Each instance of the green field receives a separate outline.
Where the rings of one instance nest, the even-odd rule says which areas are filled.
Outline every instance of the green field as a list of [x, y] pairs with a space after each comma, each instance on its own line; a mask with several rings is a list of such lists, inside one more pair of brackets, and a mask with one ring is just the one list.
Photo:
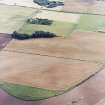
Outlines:
[[104, 28], [105, 26], [105, 16], [89, 15], [81, 15], [81, 17], [78, 23], [77, 30], [78, 31], [96, 31], [101, 28]]
[[27, 8], [20, 7], [16, 6], [12, 6], [0, 5], [0, 25], [1, 23], [0, 28], [0, 32], [3, 33], [1, 32], [5, 33], [3, 32], [8, 33], [10, 33], [14, 31], [15, 30], [19, 29], [23, 24], [26, 18], [31, 15], [34, 11], [37, 11], [35, 9]]
[[19, 31], [19, 32], [31, 34], [32, 33], [35, 31], [48, 31], [54, 33], [58, 36], [69, 36], [72, 31], [74, 31], [74, 27], [75, 29], [75, 31], [80, 31], [80, 32], [84, 31], [88, 31], [93, 32], [97, 31], [101, 29], [105, 29], [105, 16], [89, 15], [84, 15], [86, 14], [82, 15], [81, 16], [78, 22], [74, 24], [74, 23], [65, 22], [61, 21], [63, 22], [59, 21], [54, 21], [52, 25], [51, 26], [41, 25], [30, 24], [26, 23]]
[[72, 30], [74, 26], [74, 24], [65, 22], [54, 21], [52, 25], [48, 26], [50, 25], [42, 25], [30, 24], [26, 23], [19, 31], [19, 32], [24, 33], [31, 34], [35, 31], [48, 31], [54, 33], [58, 36], [68, 36], [69, 34]]
[[56, 96], [62, 93], [63, 92], [57, 91], [44, 89], [40, 88], [36, 88], [32, 87], [19, 85], [6, 83], [2, 83], [1, 85], [0, 83], [0, 88], [6, 92], [10, 95], [22, 100], [30, 101], [34, 101], [38, 100], [47, 99], [47, 98]]

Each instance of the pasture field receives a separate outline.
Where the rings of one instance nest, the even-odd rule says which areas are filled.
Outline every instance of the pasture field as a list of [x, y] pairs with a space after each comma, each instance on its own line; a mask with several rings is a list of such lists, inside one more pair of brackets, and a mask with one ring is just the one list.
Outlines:
[[[15, 6], [9, 6], [1, 5], [0, 8], [0, 23], [3, 25], [0, 28], [0, 32], [6, 32], [11, 33], [15, 30], [18, 30], [19, 32], [26, 33], [30, 34], [35, 31], [41, 31], [39, 30], [52, 32], [54, 33], [58, 36], [69, 36], [69, 32], [70, 34], [73, 30], [82, 31], [96, 31], [102, 28], [103, 29], [105, 25], [105, 18], [104, 16], [90, 15], [84, 15], [67, 13], [52, 11], [44, 10], [40, 10], [40, 11], [36, 13], [35, 11], [37, 11], [36, 9], [26, 8]], [[28, 24], [26, 23], [26, 19], [29, 17], [31, 17], [31, 14], [33, 18], [39, 17], [40, 18], [46, 18], [53, 21], [52, 25], [49, 26], [45, 25], [38, 25]], [[12, 12], [7, 12], [10, 11]], [[76, 25], [76, 29], [75, 27]]]
[[0, 25], [1, 23], [0, 28], [0, 32], [2, 33], [6, 32], [4, 33], [11, 33], [15, 30], [19, 29], [23, 24], [26, 18], [31, 15], [34, 11], [37, 11], [35, 9], [27, 8], [26, 8], [15, 6], [0, 5]]
[[78, 21], [80, 17], [80, 15], [78, 14], [72, 14], [60, 12], [53, 11], [41, 10], [41, 11], [36, 14], [36, 12], [33, 16], [33, 18], [42, 18], [51, 20], [54, 22], [50, 25], [44, 25], [30, 24], [26, 22], [26, 24], [24, 24], [24, 25], [19, 31], [19, 32], [31, 34], [32, 33], [35, 31], [48, 31], [54, 33], [58, 36], [66, 36], [74, 29], [75, 25]]
[[72, 32], [72, 30], [75, 25], [74, 24], [65, 22], [53, 21], [52, 25], [48, 26], [50, 25], [46, 26], [48, 25], [42, 25], [28, 24], [26, 23], [23, 27], [22, 26], [20, 30], [17, 31], [21, 33], [31, 34], [36, 31], [45, 31], [53, 33], [57, 35], [58, 36], [68, 36], [68, 33]]
[[81, 15], [80, 20], [79, 19], [78, 24], [76, 28], [78, 29], [75, 29], [81, 31], [79, 32], [84, 31], [98, 31], [99, 29], [103, 29], [104, 28], [105, 30], [104, 26], [105, 28], [105, 17], [104, 16], [90, 15]]
[[37, 101], [42, 99], [46, 99], [46, 98], [58, 95], [62, 93], [63, 92], [51, 90], [39, 88], [35, 88], [30, 86], [21, 85], [8, 83], [1, 83], [0, 86], [0, 88], [7, 92], [9, 94], [13, 96], [14, 96], [19, 99], [29, 101], [27, 100], [32, 101]]

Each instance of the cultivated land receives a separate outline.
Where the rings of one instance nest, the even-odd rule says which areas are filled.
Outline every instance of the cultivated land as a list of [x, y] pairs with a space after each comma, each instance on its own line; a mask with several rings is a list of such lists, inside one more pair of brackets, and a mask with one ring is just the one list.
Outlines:
[[105, 15], [105, 1], [103, 0], [65, 0], [65, 4], [63, 8], [64, 11], [73, 12], [88, 13], [98, 14]]
[[[87, 32], [73, 32], [69, 38], [60, 38], [46, 39], [28, 40], [23, 41], [13, 40], [4, 48], [4, 50], [11, 51], [23, 52], [33, 54], [46, 55], [54, 57], [62, 58], [67, 59], [71, 58], [74, 59], [89, 60], [87, 61], [103, 62], [104, 64], [105, 60], [104, 58], [105, 56], [105, 38], [104, 33], [102, 34], [103, 33]], [[98, 46], [98, 50], [97, 48]]]
[[96, 63], [92, 63], [84, 62], [76, 60], [67, 60], [56, 58], [43, 56], [37, 55], [30, 55], [18, 53], [12, 52], [1, 52], [1, 54], [0, 58], [2, 61], [2, 67], [0, 67], [1, 72], [0, 76], [0, 80], [6, 82], [17, 84], [26, 85], [32, 87], [36, 87], [43, 88], [51, 90], [63, 90], [71, 88], [81, 81], [88, 77], [95, 72], [96, 72], [103, 66]]
[[[8, 40], [4, 38], [11, 37], [6, 34], [0, 34], [0, 45], [0, 49], [5, 47], [0, 53], [0, 60], [2, 61], [0, 67], [0, 88], [4, 90], [10, 94], [18, 98], [25, 100], [38, 100], [47, 98], [62, 94], [73, 88], [97, 72], [104, 68], [105, 60], [105, 37], [104, 33], [98, 33], [97, 30], [100, 29], [104, 29], [105, 23], [105, 18], [104, 16], [76, 14], [66, 13], [62, 12], [52, 11], [38, 9], [24, 8], [24, 7], [0, 5], [0, 23], [2, 24], [0, 27], [0, 32], [4, 32], [11, 33], [15, 30], [22, 33], [32, 34], [32, 32], [40, 30], [47, 31], [54, 33], [58, 36], [66, 36], [66, 38], [60, 37], [49, 39], [42, 39], [18, 40], [14, 39], [10, 42], [11, 39]], [[54, 21], [51, 26], [31, 24], [29, 24], [25, 21], [29, 18], [46, 18]], [[7, 45], [8, 42], [10, 43]]]

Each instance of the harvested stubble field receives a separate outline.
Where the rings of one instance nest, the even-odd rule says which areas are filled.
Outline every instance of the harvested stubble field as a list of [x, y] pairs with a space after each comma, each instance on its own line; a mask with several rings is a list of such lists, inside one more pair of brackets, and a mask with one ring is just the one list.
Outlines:
[[98, 14], [105, 15], [105, 1], [103, 0], [65, 0], [65, 4], [63, 9], [64, 11], [73, 12], [88, 13]]

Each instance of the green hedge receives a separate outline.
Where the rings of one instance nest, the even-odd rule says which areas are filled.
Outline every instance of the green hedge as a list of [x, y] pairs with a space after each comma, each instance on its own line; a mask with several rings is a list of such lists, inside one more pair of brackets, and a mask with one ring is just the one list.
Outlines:
[[23, 40], [33, 38], [52, 38], [57, 36], [53, 33], [42, 31], [36, 31], [30, 35], [22, 33], [17, 33], [19, 32], [14, 31], [12, 35], [12, 38], [19, 39], [19, 40]]

